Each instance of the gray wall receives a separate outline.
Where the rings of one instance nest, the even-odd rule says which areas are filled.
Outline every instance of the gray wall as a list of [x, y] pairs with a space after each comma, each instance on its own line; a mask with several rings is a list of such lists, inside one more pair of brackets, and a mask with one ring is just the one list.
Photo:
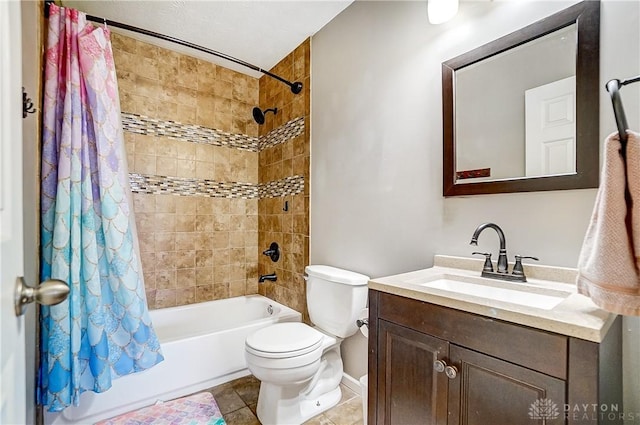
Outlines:
[[[434, 253], [469, 256], [472, 250], [468, 242], [475, 227], [486, 220], [496, 222], [505, 230], [510, 257], [516, 254], [540, 256], [542, 264], [575, 267], [596, 194], [596, 189], [531, 193], [470, 196], [444, 199], [442, 195], [442, 163], [441, 63], [562, 9], [576, 2], [462, 2], [457, 18], [435, 27], [427, 22], [426, 2], [381, 2], [356, 1], [312, 38], [312, 109], [310, 239], [310, 262], [328, 264], [360, 272], [373, 277], [393, 274], [432, 266]], [[640, 74], [640, 3], [635, 1], [606, 1], [602, 2], [601, 87], [611, 78], [625, 78]], [[638, 378], [640, 347], [637, 321], [628, 319], [626, 329], [626, 359], [626, 369], [635, 371], [625, 384], [626, 395], [640, 393]], [[346, 373], [357, 378], [366, 372], [366, 340], [359, 334], [342, 343]], [[640, 85], [624, 87], [623, 94], [630, 126], [640, 128]], [[601, 139], [615, 130], [611, 104], [604, 89], [600, 92], [601, 116]], [[483, 233], [478, 248], [497, 251], [497, 237]]]

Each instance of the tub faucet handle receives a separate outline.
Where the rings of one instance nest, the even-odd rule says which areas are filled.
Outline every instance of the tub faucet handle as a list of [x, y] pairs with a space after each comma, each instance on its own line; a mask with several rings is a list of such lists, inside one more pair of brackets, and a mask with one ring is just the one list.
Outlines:
[[272, 242], [270, 245], [269, 249], [262, 251], [263, 255], [269, 256], [273, 263], [278, 261], [280, 256], [280, 252], [278, 244], [276, 242]]

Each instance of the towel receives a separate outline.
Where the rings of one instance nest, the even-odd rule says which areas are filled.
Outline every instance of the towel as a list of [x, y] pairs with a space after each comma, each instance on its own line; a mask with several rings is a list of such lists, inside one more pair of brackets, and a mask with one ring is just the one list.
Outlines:
[[590, 297], [598, 307], [614, 313], [626, 315], [640, 315], [640, 134], [628, 131], [626, 154], [627, 169], [626, 174], [631, 201], [629, 206], [625, 200], [625, 165], [619, 151], [621, 146], [618, 133], [611, 134], [605, 141], [604, 161], [600, 185], [590, 223], [588, 227], [579, 258], [577, 284], [578, 292]]

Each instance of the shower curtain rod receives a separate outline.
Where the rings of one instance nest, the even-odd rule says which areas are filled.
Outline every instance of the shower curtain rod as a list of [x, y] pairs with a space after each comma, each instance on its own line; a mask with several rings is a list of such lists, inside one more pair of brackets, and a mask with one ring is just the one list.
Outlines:
[[628, 127], [627, 121], [619, 91], [622, 86], [640, 81], [640, 75], [635, 77], [624, 80], [614, 79], [611, 80], [606, 83], [606, 88], [609, 93], [611, 98], [619, 136], [623, 149], [626, 148], [627, 136], [626, 131]]
[[[119, 28], [138, 33], [168, 41], [210, 54], [235, 63], [267, 75], [289, 86], [291, 90], [294, 94], [298, 94], [302, 91], [303, 85], [301, 82], [291, 82], [275, 74], [261, 68], [257, 66], [223, 53], [176, 38], [137, 27], [103, 18], [93, 16], [87, 14], [86, 19], [93, 22], [104, 23], [105, 25]], [[50, 5], [56, 2], [52, 0], [45, 0], [45, 17], [49, 17], [49, 9]]]

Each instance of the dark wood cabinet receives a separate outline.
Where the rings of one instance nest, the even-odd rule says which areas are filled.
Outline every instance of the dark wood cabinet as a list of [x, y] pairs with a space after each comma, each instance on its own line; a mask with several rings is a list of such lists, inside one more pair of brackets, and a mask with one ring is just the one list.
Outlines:
[[565, 408], [582, 404], [616, 406], [622, 411], [621, 362], [621, 330], [619, 317], [612, 325], [604, 341], [599, 344], [377, 291], [370, 289], [369, 375], [368, 425], [490, 425], [622, 424], [621, 420], [589, 414], [576, 415], [566, 414]]
[[444, 373], [437, 373], [432, 366], [436, 360], [446, 356], [449, 350], [449, 345], [447, 341], [381, 320], [379, 326], [378, 350], [380, 354], [380, 367], [379, 372], [384, 378], [379, 381], [379, 390], [385, 402], [379, 405], [378, 415], [384, 419], [384, 423], [406, 424], [415, 423], [446, 425], [447, 419], [446, 400], [447, 394], [448, 380]]
[[565, 403], [565, 381], [464, 348], [452, 345], [449, 354], [449, 359], [453, 365], [459, 365], [460, 369], [457, 378], [450, 380], [448, 396], [450, 423], [470, 425], [510, 425], [522, 423], [543, 424], [542, 420], [535, 420], [529, 415], [532, 401], [547, 399], [556, 405], [554, 413], [550, 405], [549, 412], [544, 414], [547, 425], [564, 424], [562, 407]]

